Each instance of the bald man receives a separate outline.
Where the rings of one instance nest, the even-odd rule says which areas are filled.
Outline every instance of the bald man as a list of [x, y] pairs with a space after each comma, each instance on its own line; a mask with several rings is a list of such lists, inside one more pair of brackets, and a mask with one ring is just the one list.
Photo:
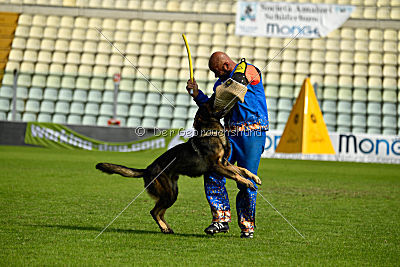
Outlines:
[[[261, 156], [264, 150], [266, 135], [269, 123], [265, 94], [260, 71], [254, 66], [245, 62], [244, 59], [237, 65], [225, 52], [214, 52], [209, 59], [209, 68], [215, 75], [218, 79], [214, 85], [214, 94], [217, 87], [231, 77], [242, 68], [237, 68], [239, 64], [245, 67], [245, 73], [247, 88], [243, 103], [237, 102], [229, 112], [224, 116], [224, 127], [228, 130], [227, 134], [231, 144], [232, 150], [229, 160], [233, 165], [236, 161], [238, 166], [246, 168], [256, 175], [257, 173]], [[211, 235], [222, 232], [228, 232], [231, 219], [231, 214], [228, 196], [225, 186], [226, 179], [215, 174], [209, 174], [204, 177], [205, 192], [213, 217], [211, 225], [205, 229], [206, 233]], [[238, 184], [239, 192], [236, 198], [236, 207], [238, 218], [238, 223], [241, 230], [241, 238], [253, 238], [255, 223], [255, 218], [256, 198], [257, 192]], [[208, 101], [209, 97], [204, 94], [198, 87], [196, 81], [189, 80], [187, 84], [187, 90], [197, 104], [199, 106]], [[257, 189], [257, 185], [253, 182], [254, 185]]]

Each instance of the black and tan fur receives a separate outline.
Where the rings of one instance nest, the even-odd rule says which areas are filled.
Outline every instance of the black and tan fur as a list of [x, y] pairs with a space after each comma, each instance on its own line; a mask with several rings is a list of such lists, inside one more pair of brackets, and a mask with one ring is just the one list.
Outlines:
[[[246, 169], [228, 164], [227, 157], [230, 153], [230, 144], [223, 131], [224, 129], [218, 117], [212, 113], [211, 109], [213, 100], [202, 105], [197, 112], [195, 117], [194, 128], [198, 131], [198, 135], [191, 138], [185, 143], [177, 145], [167, 151], [159, 157], [145, 169], [136, 169], [109, 163], [100, 163], [96, 165], [96, 168], [106, 173], [111, 174], [115, 173], [127, 177], [143, 177], [148, 193], [156, 199], [156, 203], [150, 213], [160, 228], [163, 233], [173, 233], [173, 231], [165, 220], [164, 215], [167, 209], [172, 206], [177, 199], [178, 193], [178, 189], [177, 182], [180, 175], [185, 175], [191, 177], [197, 177], [212, 172], [218, 174], [254, 189], [252, 182], [242, 177], [252, 178], [257, 184], [261, 184], [261, 179]], [[217, 131], [221, 134], [212, 135]]]

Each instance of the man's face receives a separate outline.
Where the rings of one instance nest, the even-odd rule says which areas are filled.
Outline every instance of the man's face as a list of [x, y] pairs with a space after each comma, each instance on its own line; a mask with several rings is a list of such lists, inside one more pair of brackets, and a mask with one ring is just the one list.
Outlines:
[[209, 66], [210, 70], [214, 73], [216, 78], [218, 78], [222, 80], [224, 80], [228, 79], [231, 72], [230, 70], [229, 72], [229, 68], [227, 63], [225, 63], [221, 65], [220, 66], [216, 65]]

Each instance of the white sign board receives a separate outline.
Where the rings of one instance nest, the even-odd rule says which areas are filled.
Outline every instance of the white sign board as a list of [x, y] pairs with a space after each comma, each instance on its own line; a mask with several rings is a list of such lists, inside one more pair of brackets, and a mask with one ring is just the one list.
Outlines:
[[317, 4], [307, 3], [264, 2], [249, 2], [237, 1], [236, 28], [236, 35], [258, 36], [288, 38], [318, 38], [326, 36], [332, 31], [338, 28], [350, 17], [351, 13], [355, 10], [355, 6], [345, 5]]
[[267, 132], [267, 138], [264, 152], [261, 157], [268, 158], [280, 158], [303, 159], [328, 160], [339, 161], [373, 162], [382, 163], [389, 163], [400, 164], [400, 136], [399, 136], [364, 134], [342, 133], [329, 133], [336, 155], [312, 155], [294, 154], [274, 153], [282, 134], [282, 131], [275, 131], [277, 130]]

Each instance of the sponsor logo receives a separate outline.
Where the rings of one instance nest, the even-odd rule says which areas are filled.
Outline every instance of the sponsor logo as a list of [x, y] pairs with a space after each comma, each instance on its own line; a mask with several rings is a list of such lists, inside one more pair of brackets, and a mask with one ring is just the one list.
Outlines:
[[281, 25], [280, 25], [276, 23], [268, 23], [266, 26], [266, 32], [267, 34], [280, 35], [291, 35], [308, 36], [321, 36], [317, 27], [308, 26], [300, 27], [302, 26]]
[[[365, 138], [359, 136], [351, 135], [339, 134], [339, 153], [370, 154], [390, 156], [392, 155], [400, 156], [400, 140], [398, 139], [391, 140], [382, 138], [373, 138], [373, 139], [365, 137]], [[343, 148], [343, 147], [345, 148], [345, 153]]]

